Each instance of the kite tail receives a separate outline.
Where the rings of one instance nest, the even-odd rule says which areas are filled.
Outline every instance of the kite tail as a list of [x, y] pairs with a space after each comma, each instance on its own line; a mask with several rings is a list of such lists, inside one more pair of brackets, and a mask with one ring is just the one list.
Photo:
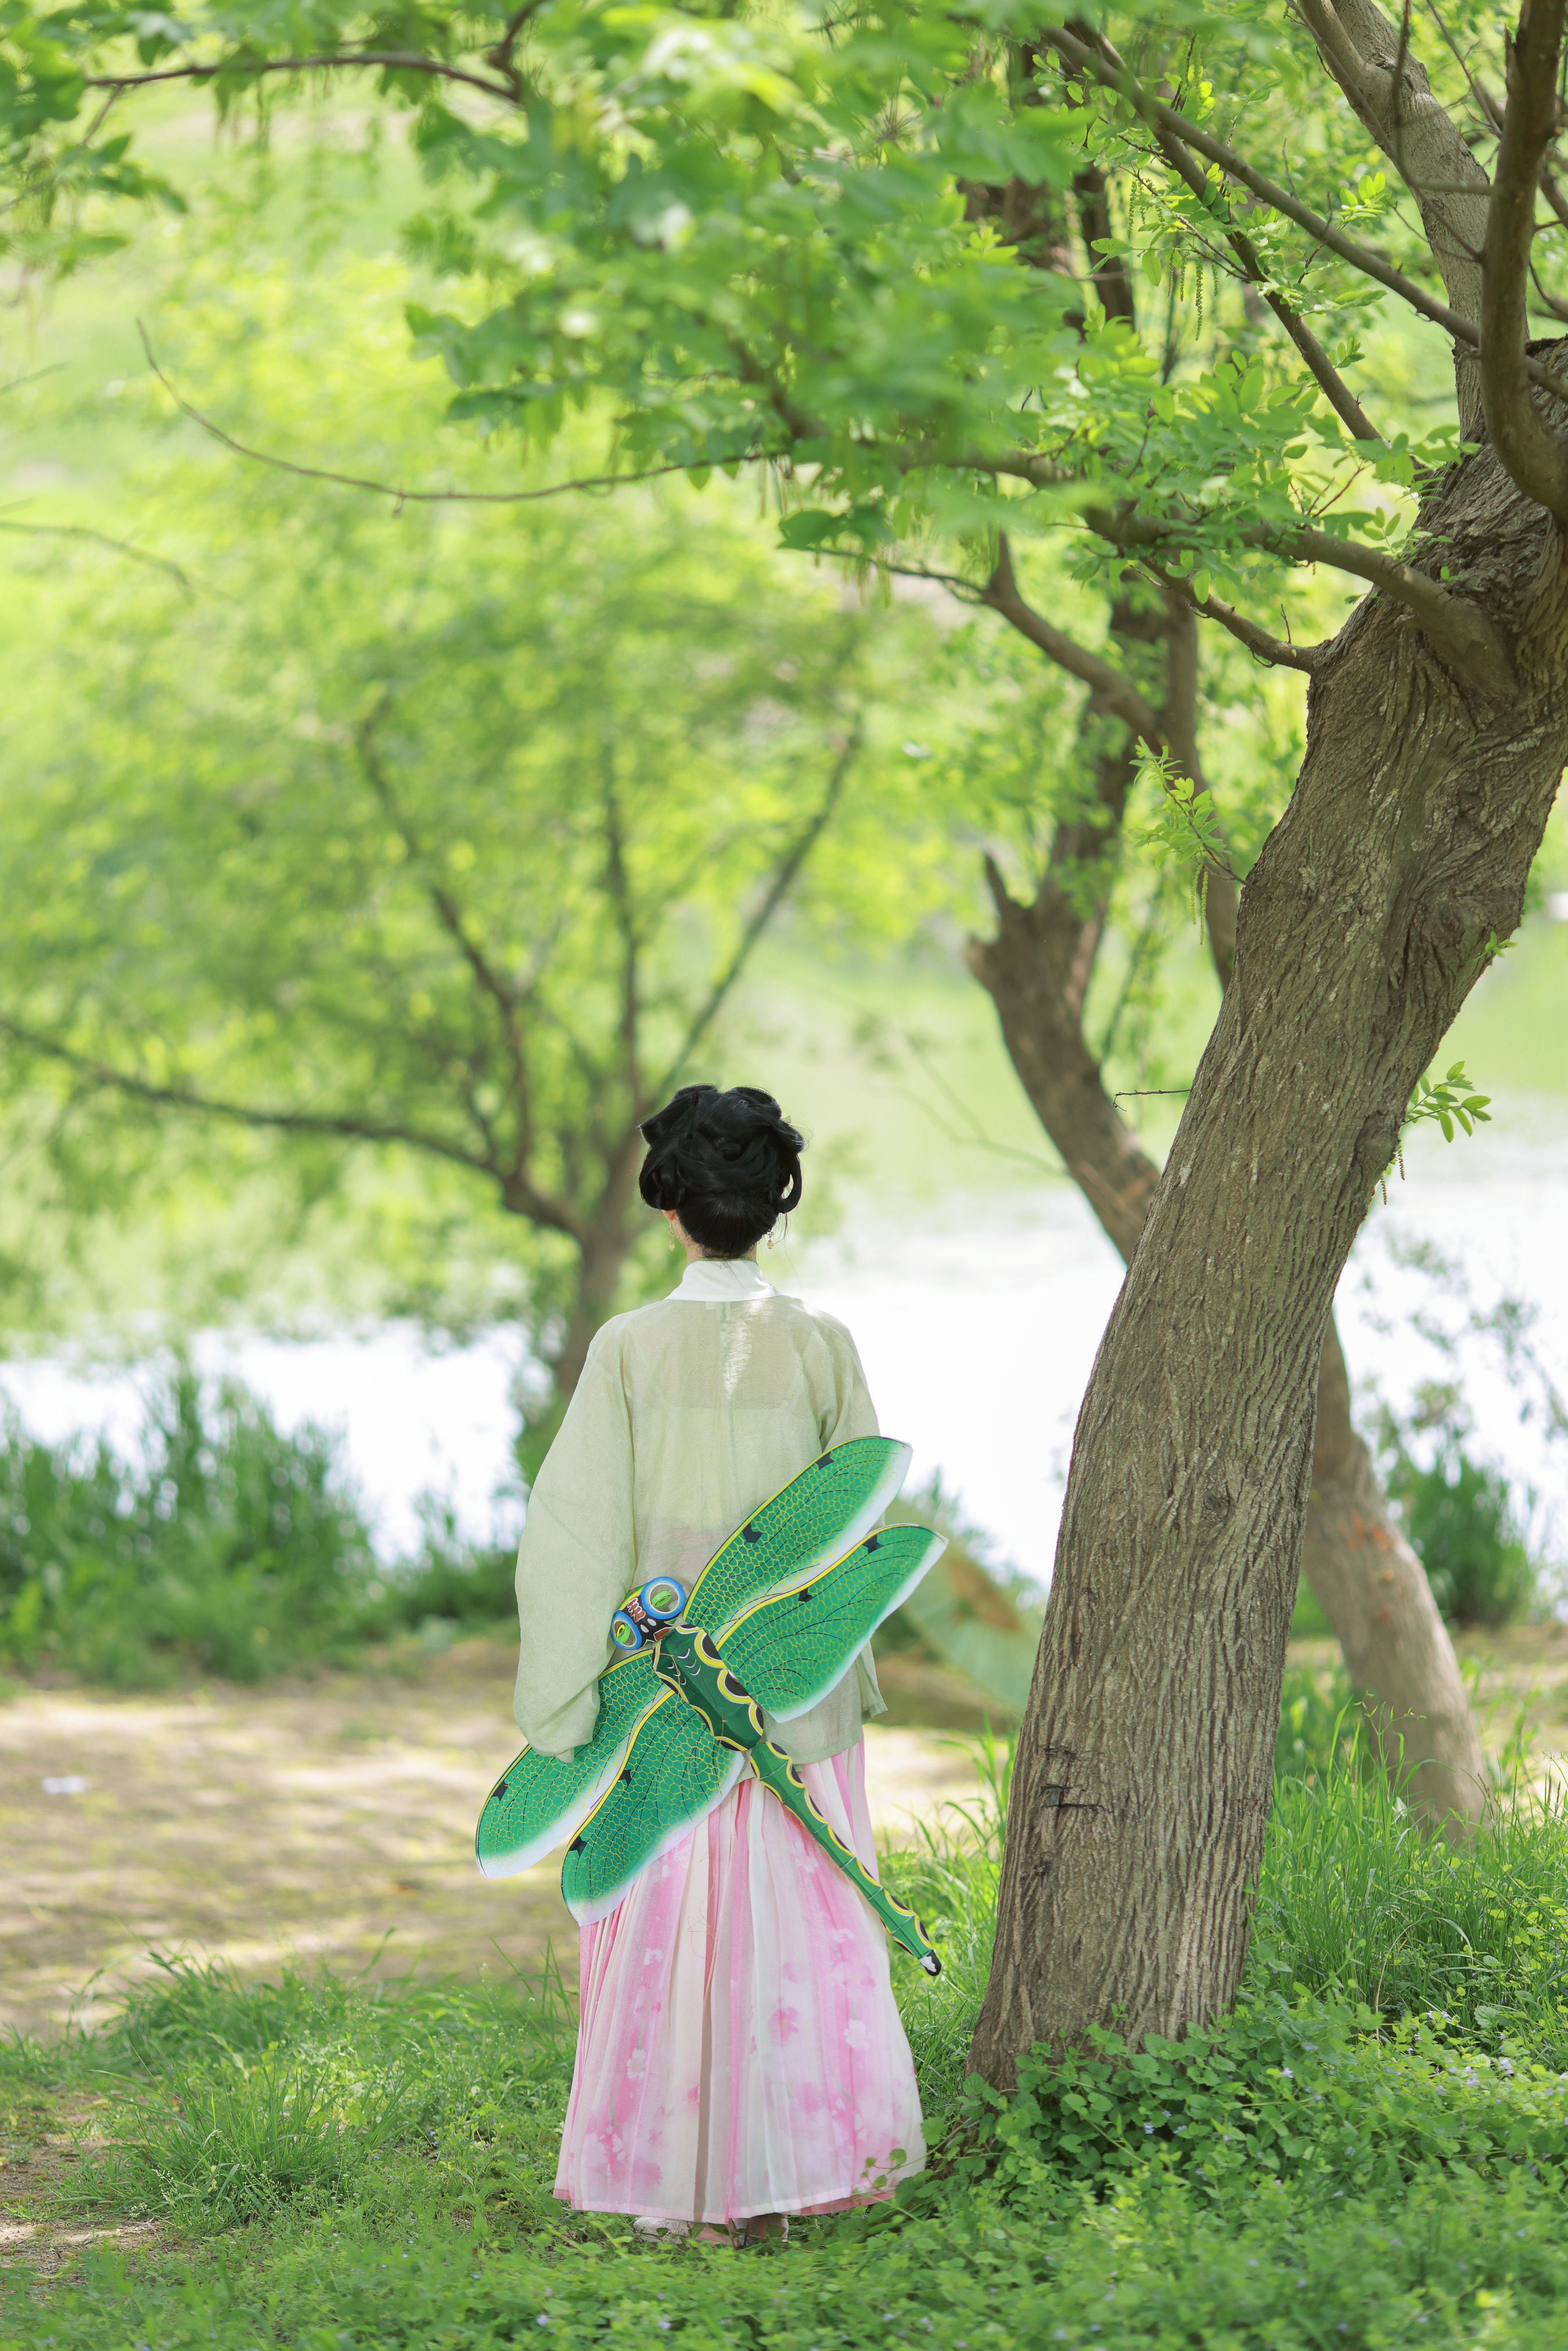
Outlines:
[[916, 1958], [926, 1973], [934, 1979], [941, 1974], [941, 1962], [915, 1913], [868, 1873], [852, 1849], [845, 1843], [812, 1799], [796, 1763], [777, 1746], [764, 1738], [751, 1750], [751, 1762], [758, 1779], [768, 1787], [852, 1883], [883, 1922], [889, 1933]]

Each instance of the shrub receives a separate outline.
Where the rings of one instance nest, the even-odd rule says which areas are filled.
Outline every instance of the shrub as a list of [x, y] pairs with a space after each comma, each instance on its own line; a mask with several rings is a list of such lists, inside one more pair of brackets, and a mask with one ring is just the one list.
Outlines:
[[153, 1387], [134, 1457], [121, 1460], [103, 1439], [78, 1437], [53, 1447], [29, 1436], [13, 1409], [0, 1416], [0, 1657], [29, 1670], [50, 1665], [119, 1687], [155, 1686], [190, 1667], [244, 1683], [303, 1665], [349, 1662], [360, 1642], [434, 1624], [465, 1629], [514, 1617], [511, 1552], [463, 1542], [450, 1510], [430, 1499], [423, 1506], [423, 1541], [415, 1560], [378, 1570], [364, 1508], [345, 1474], [337, 1438], [311, 1423], [285, 1435], [266, 1405], [235, 1380], [204, 1381], [183, 1364]]
[[1538, 1576], [1515, 1521], [1508, 1484], [1498, 1471], [1467, 1455], [1457, 1433], [1449, 1431], [1431, 1464], [1424, 1468], [1404, 1456], [1389, 1475], [1389, 1491], [1400, 1504], [1409, 1539], [1421, 1558], [1443, 1615], [1459, 1624], [1498, 1626], [1525, 1614], [1535, 1597]]
[[1417, 1390], [1412, 1411], [1404, 1418], [1382, 1402], [1371, 1417], [1384, 1484], [1401, 1511], [1406, 1533], [1421, 1560], [1443, 1615], [1460, 1625], [1500, 1625], [1525, 1614], [1538, 1594], [1539, 1570], [1529, 1555], [1506, 1479], [1498, 1469], [1477, 1460], [1466, 1448], [1472, 1421], [1457, 1384], [1427, 1382]]
[[516, 1626], [515, 1547], [472, 1546], [461, 1535], [450, 1505], [428, 1497], [420, 1505], [423, 1538], [417, 1560], [388, 1579], [388, 1601], [398, 1621], [417, 1629], [436, 1624], [473, 1630], [496, 1624]]
[[153, 1389], [136, 1458], [122, 1462], [102, 1439], [48, 1446], [26, 1434], [14, 1412], [6, 1416], [0, 1450], [0, 1651], [27, 1668], [51, 1662], [112, 1684], [157, 1682], [183, 1662], [240, 1681], [340, 1649], [377, 1593], [364, 1511], [344, 1480], [330, 1437], [311, 1425], [284, 1436], [266, 1405], [235, 1381], [204, 1382], [183, 1364]]

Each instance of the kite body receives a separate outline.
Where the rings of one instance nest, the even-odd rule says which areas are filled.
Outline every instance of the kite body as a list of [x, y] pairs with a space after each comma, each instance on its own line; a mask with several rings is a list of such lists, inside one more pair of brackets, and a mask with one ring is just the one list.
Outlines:
[[867, 1532], [903, 1483], [911, 1448], [888, 1438], [864, 1437], [821, 1456], [734, 1531], [687, 1592], [674, 1577], [657, 1577], [616, 1610], [611, 1635], [621, 1655], [601, 1678], [601, 1711], [593, 1740], [565, 1762], [524, 1749], [491, 1792], [476, 1828], [476, 1863], [486, 1876], [512, 1875], [567, 1841], [561, 1892], [580, 1923], [608, 1916], [636, 1876], [714, 1808], [749, 1766], [860, 1890], [887, 1928], [935, 1977], [941, 1966], [915, 1915], [873, 1878], [812, 1801], [797, 1764], [766, 1736], [763, 1710], [787, 1720], [814, 1707], [841, 1679], [859, 1649], [946, 1547], [933, 1531], [910, 1524]]

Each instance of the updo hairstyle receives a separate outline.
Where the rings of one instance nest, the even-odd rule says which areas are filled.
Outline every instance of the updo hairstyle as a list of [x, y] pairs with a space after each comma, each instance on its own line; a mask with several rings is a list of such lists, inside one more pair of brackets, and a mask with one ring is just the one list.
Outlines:
[[784, 1119], [776, 1100], [761, 1090], [739, 1085], [723, 1092], [710, 1084], [683, 1086], [665, 1107], [640, 1125], [649, 1149], [638, 1180], [642, 1197], [653, 1209], [675, 1210], [685, 1231], [708, 1255], [722, 1259], [743, 1258], [801, 1198], [800, 1155], [806, 1139]]

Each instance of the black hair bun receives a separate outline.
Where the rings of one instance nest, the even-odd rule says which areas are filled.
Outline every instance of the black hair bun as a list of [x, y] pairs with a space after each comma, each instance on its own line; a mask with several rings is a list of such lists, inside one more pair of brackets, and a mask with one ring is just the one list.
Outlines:
[[796, 1208], [803, 1193], [800, 1159], [806, 1139], [783, 1116], [777, 1100], [760, 1089], [740, 1085], [723, 1092], [710, 1084], [682, 1087], [666, 1106], [640, 1125], [649, 1151], [638, 1181], [643, 1199], [653, 1208], [676, 1211], [690, 1237], [715, 1255], [731, 1257], [747, 1253], [778, 1218]]

